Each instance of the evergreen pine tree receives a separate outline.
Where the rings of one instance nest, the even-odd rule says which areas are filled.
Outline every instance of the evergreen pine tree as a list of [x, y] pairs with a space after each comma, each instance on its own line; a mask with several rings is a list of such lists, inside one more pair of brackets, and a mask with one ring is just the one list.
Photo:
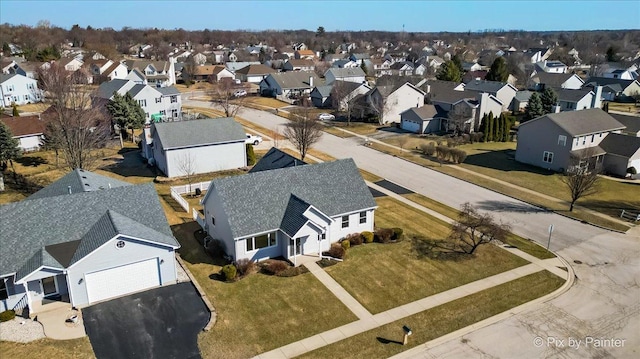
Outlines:
[[459, 82], [461, 81], [462, 75], [458, 68], [453, 61], [449, 60], [442, 64], [436, 76], [438, 80], [448, 81]]
[[17, 117], [21, 116], [19, 115], [19, 111], [17, 106], [14, 102], [12, 105], [12, 116]]
[[511, 117], [509, 116], [505, 116], [504, 126], [503, 131], [503, 135], [502, 142], [508, 142], [510, 137], [510, 133], [512, 122]]
[[481, 140], [482, 142], [486, 142], [486, 134], [488, 118], [487, 114], [484, 114], [481, 120], [481, 123], [479, 128], [479, 132], [483, 133], [483, 136]]
[[496, 125], [494, 128], [494, 141], [499, 142], [503, 141], [502, 140], [502, 132], [504, 125], [504, 114], [500, 114], [496, 121]]
[[540, 95], [535, 91], [531, 96], [525, 108], [525, 120], [528, 121], [543, 115], [544, 113], [542, 102]]
[[558, 101], [558, 97], [554, 90], [550, 88], [545, 88], [545, 89], [542, 93], [541, 98], [542, 106], [544, 113], [544, 114], [553, 113], [554, 111], [554, 107], [557, 105]]
[[487, 130], [485, 134], [486, 142], [491, 142], [493, 141], [494, 123], [494, 117], [492, 112], [490, 112], [488, 116], [487, 123]]
[[492, 64], [485, 78], [485, 79], [490, 81], [507, 82], [509, 75], [509, 73], [505, 59], [502, 57], [497, 57]]
[[13, 160], [19, 158], [21, 155], [21, 151], [19, 147], [19, 143], [18, 139], [14, 138], [9, 128], [2, 122], [0, 122], [0, 164], [2, 165], [2, 169], [5, 169], [8, 161], [11, 166], [15, 181], [17, 181], [15, 170], [13, 166]]
[[246, 144], [246, 151], [247, 165], [250, 166], [255, 165], [256, 161], [256, 154], [255, 156], [253, 145], [249, 144]]

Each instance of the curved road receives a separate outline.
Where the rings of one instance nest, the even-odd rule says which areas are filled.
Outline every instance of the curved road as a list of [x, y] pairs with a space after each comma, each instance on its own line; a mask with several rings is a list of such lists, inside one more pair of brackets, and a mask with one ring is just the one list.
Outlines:
[[[464, 336], [464, 341], [458, 338], [436, 345], [419, 346], [398, 356], [408, 358], [433, 358], [482, 357], [501, 358], [558, 357], [575, 358], [598, 357], [639, 357], [640, 351], [640, 227], [636, 227], [626, 234], [615, 233], [573, 220], [475, 185], [363, 146], [361, 138], [341, 138], [325, 133], [315, 148], [337, 158], [351, 157], [363, 169], [455, 208], [466, 202], [491, 213], [499, 219], [512, 225], [513, 232], [547, 246], [549, 224], [555, 225], [550, 247], [573, 265], [577, 278], [575, 285], [563, 295]], [[249, 121], [272, 130], [279, 129], [286, 123], [285, 119], [265, 111], [243, 108], [238, 115]], [[212, 103], [186, 100], [184, 106], [210, 107]]]

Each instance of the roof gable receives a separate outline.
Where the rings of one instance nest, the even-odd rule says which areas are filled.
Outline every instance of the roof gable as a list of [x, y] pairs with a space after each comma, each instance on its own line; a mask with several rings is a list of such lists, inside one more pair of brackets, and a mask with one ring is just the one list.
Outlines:
[[278, 148], [272, 147], [254, 166], [249, 172], [250, 173], [282, 168], [293, 167], [297, 166], [306, 165], [306, 163], [292, 156], [287, 153], [280, 150]]
[[244, 141], [246, 137], [245, 131], [240, 124], [230, 117], [224, 118], [211, 118], [187, 121], [170, 122], [156, 123], [152, 124], [152, 132], [156, 134], [160, 141], [164, 150], [179, 148], [192, 147], [220, 143]]
[[550, 121], [572, 136], [579, 136], [602, 132], [608, 132], [616, 130], [621, 130], [626, 127], [605, 112], [598, 108], [590, 109], [575, 111], [570, 111], [544, 115], [520, 125], [519, 127], [528, 126], [539, 121]]

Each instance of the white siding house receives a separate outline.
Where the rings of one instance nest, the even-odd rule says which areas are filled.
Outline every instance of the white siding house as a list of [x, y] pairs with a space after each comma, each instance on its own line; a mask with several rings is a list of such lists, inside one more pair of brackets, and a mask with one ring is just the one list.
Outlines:
[[137, 83], [130, 80], [117, 79], [101, 84], [97, 92], [97, 97], [105, 100], [109, 100], [113, 98], [113, 93], [116, 92], [122, 95], [128, 93], [139, 103], [146, 115], [147, 122], [151, 122], [152, 119], [163, 120], [178, 120], [181, 116], [182, 108], [181, 93], [173, 86], [158, 88], [147, 85]]
[[175, 122], [155, 123], [151, 125], [152, 143], [143, 143], [143, 146], [151, 146], [153, 159], [149, 161], [154, 164], [168, 177], [184, 176], [189, 173], [194, 174], [204, 173], [246, 167], [246, 154], [245, 143], [246, 135], [241, 125], [231, 118], [217, 118]]
[[39, 116], [21, 116], [15, 117], [5, 116], [4, 114], [0, 114], [0, 122], [3, 122], [10, 130], [13, 137], [19, 141], [19, 148], [26, 152], [39, 150], [42, 144], [43, 134], [45, 127], [44, 123]]
[[2, 107], [9, 107], [14, 103], [18, 105], [40, 102], [43, 97], [42, 92], [38, 87], [37, 80], [18, 74], [0, 74], [0, 93], [2, 101]]
[[[221, 244], [227, 254], [235, 259], [259, 260], [281, 256], [288, 258], [295, 263], [298, 255], [318, 254], [329, 249], [330, 245], [350, 234], [373, 230], [374, 212], [377, 206], [352, 159], [331, 162], [266, 170], [242, 175], [213, 180], [203, 201], [206, 220], [205, 229], [209, 235]], [[245, 216], [244, 213], [261, 213], [261, 216]]]

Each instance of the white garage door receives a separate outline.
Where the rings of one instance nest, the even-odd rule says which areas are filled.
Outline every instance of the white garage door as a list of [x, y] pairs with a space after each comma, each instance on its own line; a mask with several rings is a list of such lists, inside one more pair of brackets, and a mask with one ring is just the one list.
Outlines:
[[160, 278], [158, 266], [156, 258], [140, 262], [91, 273], [85, 275], [89, 303], [92, 303], [116, 297], [143, 290], [160, 285]]

